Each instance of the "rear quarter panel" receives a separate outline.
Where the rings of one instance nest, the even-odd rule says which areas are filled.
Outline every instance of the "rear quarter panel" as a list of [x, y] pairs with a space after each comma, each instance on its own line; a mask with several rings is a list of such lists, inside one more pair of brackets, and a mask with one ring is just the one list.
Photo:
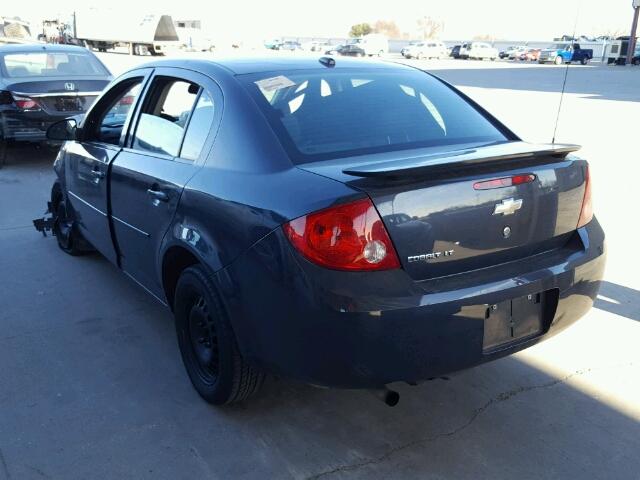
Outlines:
[[224, 93], [224, 110], [217, 136], [204, 165], [187, 184], [183, 192], [172, 224], [165, 236], [158, 260], [158, 272], [162, 271], [162, 259], [167, 249], [178, 245], [188, 249], [213, 272], [225, 267], [259, 240], [286, 221], [352, 198], [362, 198], [363, 194], [339, 182], [294, 167], [252, 99], [235, 77], [215, 78]]

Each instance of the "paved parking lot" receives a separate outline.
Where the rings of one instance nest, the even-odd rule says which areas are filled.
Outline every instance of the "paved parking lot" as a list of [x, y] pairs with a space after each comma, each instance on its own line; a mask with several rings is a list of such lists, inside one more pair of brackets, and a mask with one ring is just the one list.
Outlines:
[[[519, 354], [454, 376], [415, 387], [400, 384], [401, 403], [392, 410], [367, 392], [324, 390], [271, 378], [260, 396], [247, 404], [218, 410], [203, 403], [191, 387], [181, 364], [170, 314], [98, 255], [74, 258], [61, 254], [52, 238], [43, 238], [30, 227], [31, 220], [42, 213], [53, 177], [51, 152], [24, 148], [14, 150], [8, 166], [0, 174], [0, 479], [181, 478], [421, 478], [640, 478], [640, 258], [636, 244], [640, 232], [636, 210], [640, 160], [637, 140], [640, 111], [640, 68], [570, 67], [557, 140], [584, 144], [583, 155], [591, 160], [596, 212], [608, 234], [609, 253], [608, 272], [595, 308], [582, 321], [555, 338]], [[551, 141], [564, 68], [491, 62], [436, 61], [420, 63], [457, 85], [528, 140]], [[115, 72], [138, 60], [122, 55], [102, 55]]]

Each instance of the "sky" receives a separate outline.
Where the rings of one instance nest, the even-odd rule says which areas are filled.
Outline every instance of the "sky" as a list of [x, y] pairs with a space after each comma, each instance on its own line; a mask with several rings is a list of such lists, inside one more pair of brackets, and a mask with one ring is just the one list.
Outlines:
[[[234, 0], [230, 2], [157, 0], [147, 3], [130, 0], [109, 0], [108, 4], [113, 14], [104, 17], [117, 18], [121, 15], [148, 13], [170, 14], [174, 19], [202, 19], [203, 28], [219, 36], [247, 37], [265, 39], [284, 36], [346, 37], [352, 24], [364, 22], [372, 23], [379, 19], [395, 21], [401, 31], [414, 35], [418, 34], [417, 20], [425, 15], [444, 23], [442, 40], [458, 40], [471, 39], [477, 35], [489, 35], [496, 39], [517, 40], [548, 40], [563, 34], [572, 34], [577, 19], [577, 34], [596, 35], [617, 31], [629, 34], [632, 17], [631, 0], [539, 0], [532, 2], [501, 0], [395, 0], [391, 1], [365, 0], [322, 0], [318, 2], [299, 0], [282, 0], [260, 1]], [[23, 0], [3, 5], [3, 15], [17, 15], [32, 21], [47, 16], [68, 16], [71, 12], [68, 3], [48, 0]], [[83, 7], [102, 7], [107, 3], [94, 0], [84, 0]]]

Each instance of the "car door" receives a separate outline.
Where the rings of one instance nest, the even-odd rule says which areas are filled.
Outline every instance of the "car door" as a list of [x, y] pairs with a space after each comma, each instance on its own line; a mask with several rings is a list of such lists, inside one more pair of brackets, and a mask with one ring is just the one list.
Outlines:
[[157, 68], [154, 73], [139, 109], [135, 116], [135, 130], [126, 146], [113, 162], [111, 174], [111, 206], [114, 233], [120, 256], [121, 267], [126, 273], [158, 298], [163, 298], [158, 258], [161, 242], [171, 223], [183, 189], [187, 182], [202, 165], [213, 141], [214, 132], [221, 114], [222, 95], [216, 83], [204, 75], [177, 68]]
[[124, 143], [135, 104], [151, 70], [143, 68], [122, 77], [102, 96], [88, 113], [81, 127], [78, 140], [67, 145], [66, 150], [67, 157], [66, 161], [65, 178], [68, 198], [73, 208], [78, 227], [85, 238], [99, 251], [112, 262], [117, 263], [117, 256], [110, 230], [108, 192], [108, 176], [111, 163], [120, 152]]

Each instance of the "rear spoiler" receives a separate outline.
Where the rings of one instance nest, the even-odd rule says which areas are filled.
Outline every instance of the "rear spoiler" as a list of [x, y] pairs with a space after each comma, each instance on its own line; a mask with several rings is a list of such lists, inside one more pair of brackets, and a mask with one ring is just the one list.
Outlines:
[[536, 164], [535, 160], [551, 157], [562, 159], [572, 152], [579, 150], [581, 146], [570, 144], [545, 144], [539, 145], [522, 142], [510, 142], [502, 144], [413, 157], [354, 166], [344, 169], [344, 174], [360, 177], [388, 177], [395, 178], [409, 176], [419, 176], [447, 170], [494, 164], [501, 162], [531, 160]]

